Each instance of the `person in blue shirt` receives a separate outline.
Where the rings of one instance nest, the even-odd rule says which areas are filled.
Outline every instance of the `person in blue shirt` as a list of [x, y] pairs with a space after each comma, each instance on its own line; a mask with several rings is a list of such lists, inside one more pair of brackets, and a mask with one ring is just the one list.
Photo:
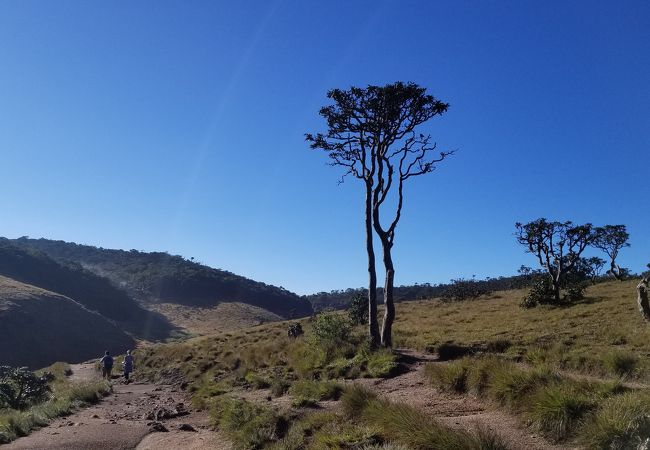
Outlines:
[[111, 374], [113, 366], [114, 360], [110, 355], [108, 349], [100, 360], [100, 364], [102, 371], [102, 378], [109, 380], [111, 379]]

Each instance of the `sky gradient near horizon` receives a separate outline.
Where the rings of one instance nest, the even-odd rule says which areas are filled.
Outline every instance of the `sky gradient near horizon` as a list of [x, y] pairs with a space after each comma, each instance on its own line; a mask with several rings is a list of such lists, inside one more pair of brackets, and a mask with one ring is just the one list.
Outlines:
[[341, 170], [328, 166], [325, 153], [308, 149], [303, 133], [325, 130], [318, 113], [330, 88], [413, 80], [450, 105], [449, 112], [426, 125], [441, 148], [459, 150], [432, 174], [414, 179], [406, 187], [406, 202], [395, 243], [396, 284], [436, 283], [459, 277], [511, 275], [522, 264], [536, 264], [513, 239], [514, 222], [544, 218], [629, 226], [631, 248], [622, 250], [619, 263], [639, 273], [650, 258], [650, 2], [394, 1], [171, 1], [0, 1], [0, 189], [3, 206], [0, 216], [0, 236], [45, 237], [111, 248], [168, 251], [302, 294], [363, 286], [366, 281], [362, 188], [353, 178], [338, 186]]

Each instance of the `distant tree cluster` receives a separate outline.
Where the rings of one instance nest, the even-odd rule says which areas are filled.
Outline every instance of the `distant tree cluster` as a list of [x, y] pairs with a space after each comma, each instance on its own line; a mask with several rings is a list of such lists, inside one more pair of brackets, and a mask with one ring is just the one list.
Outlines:
[[491, 294], [493, 290], [488, 282], [481, 282], [480, 280], [459, 278], [460, 279], [452, 279], [450, 283], [444, 286], [444, 288], [440, 297], [445, 300], [450, 301], [460, 301], [477, 298], [481, 296]]
[[[578, 225], [570, 221], [562, 222], [541, 218], [526, 224], [517, 223], [515, 236], [518, 242], [525, 247], [526, 251], [536, 256], [542, 271], [537, 273], [531, 290], [521, 306], [531, 307], [541, 304], [558, 304], [577, 301], [582, 298], [586, 279], [595, 282], [606, 262], [598, 257], [585, 258], [581, 255], [589, 248], [601, 250], [608, 256], [610, 268], [607, 273], [622, 281], [629, 272], [617, 265], [617, 258], [621, 249], [628, 246], [629, 235], [624, 225], [608, 225], [601, 227], [595, 227], [590, 223]], [[545, 276], [539, 276], [541, 272]]]

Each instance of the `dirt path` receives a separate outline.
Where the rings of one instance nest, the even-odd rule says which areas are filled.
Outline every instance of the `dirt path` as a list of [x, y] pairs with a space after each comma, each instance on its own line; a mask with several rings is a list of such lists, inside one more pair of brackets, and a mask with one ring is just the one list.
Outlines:
[[[113, 393], [98, 404], [79, 411], [69, 417], [56, 419], [48, 426], [3, 447], [3, 450], [26, 449], [56, 449], [75, 450], [79, 449], [118, 450], [134, 449], [143, 450], [154, 449], [158, 450], [180, 448], [188, 450], [200, 450], [207, 449], [230, 450], [231, 446], [217, 433], [208, 429], [208, 416], [204, 413], [192, 411], [186, 394], [172, 386], [136, 382], [126, 385], [119, 379], [113, 379]], [[99, 378], [92, 364], [80, 364], [72, 366], [73, 372], [71, 379], [74, 383]], [[183, 431], [182, 427], [191, 431]]]
[[396, 402], [405, 403], [427, 412], [443, 423], [453, 428], [462, 429], [470, 432], [475, 431], [477, 426], [488, 428], [497, 434], [513, 449], [544, 449], [570, 449], [574, 447], [552, 444], [523, 426], [518, 419], [469, 396], [454, 395], [443, 392], [430, 386], [424, 375], [424, 367], [427, 362], [432, 362], [436, 360], [434, 355], [420, 353], [409, 350], [398, 350], [404, 356], [408, 371], [402, 375], [393, 378], [385, 379], [355, 380], [354, 382], [364, 384], [386, 398]]

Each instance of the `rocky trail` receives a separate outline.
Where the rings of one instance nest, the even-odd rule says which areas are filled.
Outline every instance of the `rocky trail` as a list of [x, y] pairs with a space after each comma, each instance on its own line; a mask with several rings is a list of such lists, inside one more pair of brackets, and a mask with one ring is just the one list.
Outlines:
[[[127, 449], [148, 450], [153, 449], [158, 450], [182, 448], [186, 450], [198, 450], [207, 449], [230, 450], [232, 446], [216, 432], [208, 429], [208, 417], [206, 413], [191, 410], [187, 393], [169, 385], [157, 385], [135, 381], [127, 385], [120, 378], [113, 378], [113, 392], [98, 404], [81, 410], [67, 417], [57, 419], [48, 426], [1, 448], [8, 450], [21, 449], [29, 450], [44, 449], [71, 450], [94, 449], [118, 450]], [[80, 382], [98, 378], [98, 374], [91, 363], [72, 365], [73, 374], [70, 380]]]
[[[98, 404], [80, 411], [68, 417], [55, 420], [52, 424], [1, 448], [9, 450], [20, 449], [117, 449], [158, 450], [172, 449], [199, 450], [206, 449], [231, 450], [232, 446], [222, 435], [210, 429], [207, 413], [190, 409], [189, 396], [175, 386], [135, 382], [127, 385], [120, 379], [113, 379], [113, 393]], [[427, 384], [424, 374], [425, 363], [437, 361], [434, 355], [400, 349], [404, 362], [404, 372], [395, 378], [350, 380], [346, 383], [361, 383], [389, 400], [405, 403], [427, 412], [441, 422], [453, 428], [473, 432], [479, 427], [495, 431], [511, 449], [543, 450], [574, 448], [569, 446], [552, 444], [522, 425], [518, 419], [473, 397], [441, 392]], [[251, 401], [273, 405], [282, 410], [290, 409], [291, 397], [272, 398], [268, 390], [233, 391], [233, 394]], [[81, 382], [99, 377], [92, 364], [73, 365], [72, 381]], [[321, 403], [320, 408], [336, 410], [339, 402], [329, 401]]]

